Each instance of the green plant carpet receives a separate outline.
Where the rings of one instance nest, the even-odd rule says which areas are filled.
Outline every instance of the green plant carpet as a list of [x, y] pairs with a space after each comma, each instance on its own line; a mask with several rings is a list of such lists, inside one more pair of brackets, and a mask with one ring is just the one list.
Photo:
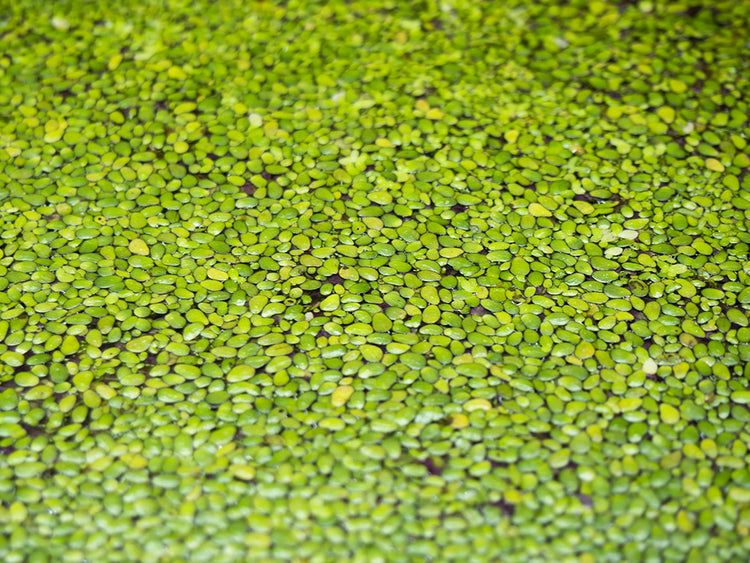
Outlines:
[[750, 261], [750, 123], [750, 4], [737, 0], [383, 1], [47, 2], [0, 0], [0, 560], [7, 562], [371, 562], [430, 561], [591, 563], [629, 561], [745, 562], [750, 558]]

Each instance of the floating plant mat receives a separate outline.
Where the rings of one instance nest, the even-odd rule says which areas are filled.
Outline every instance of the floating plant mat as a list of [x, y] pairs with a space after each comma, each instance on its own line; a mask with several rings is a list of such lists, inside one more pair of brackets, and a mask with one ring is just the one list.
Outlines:
[[704, 1], [300, 2], [18, 2], [0, 8], [0, 560], [5, 561], [581, 561], [746, 561], [750, 555], [750, 372], [749, 153], [750, 7], [734, 0]]

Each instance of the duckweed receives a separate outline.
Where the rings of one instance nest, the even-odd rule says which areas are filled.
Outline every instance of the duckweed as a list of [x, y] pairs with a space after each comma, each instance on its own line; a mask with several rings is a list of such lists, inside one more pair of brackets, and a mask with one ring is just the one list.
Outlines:
[[0, 463], [0, 558], [4, 561], [523, 561], [746, 561], [750, 553], [750, 390], [749, 149], [750, 12], [746, 3], [723, 0], [432, 2], [139, 2], [35, 3], [6, 3], [0, 27]]

